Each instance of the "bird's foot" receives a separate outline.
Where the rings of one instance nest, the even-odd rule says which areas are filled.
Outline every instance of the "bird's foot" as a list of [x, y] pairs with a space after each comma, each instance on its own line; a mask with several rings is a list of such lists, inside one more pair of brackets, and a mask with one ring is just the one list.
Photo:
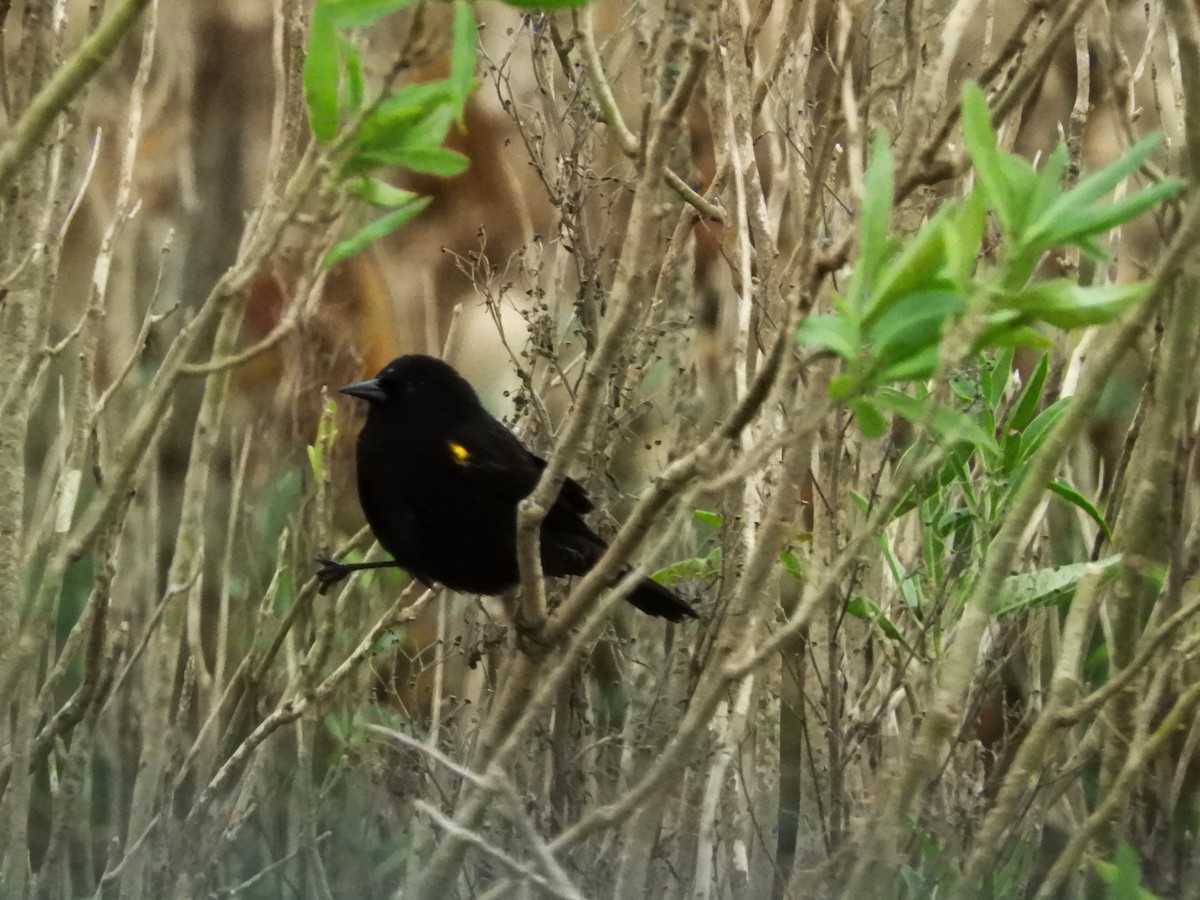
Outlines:
[[351, 565], [340, 562], [329, 557], [316, 556], [315, 560], [322, 564], [315, 574], [320, 585], [319, 594], [326, 594], [331, 587], [348, 576], [355, 568]]

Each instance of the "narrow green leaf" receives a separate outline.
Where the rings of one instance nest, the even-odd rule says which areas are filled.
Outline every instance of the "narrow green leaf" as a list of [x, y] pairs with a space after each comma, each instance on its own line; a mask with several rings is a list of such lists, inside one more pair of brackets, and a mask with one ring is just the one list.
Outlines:
[[861, 352], [861, 343], [858, 331], [853, 324], [844, 317], [835, 313], [808, 317], [797, 329], [796, 338], [801, 345], [817, 349], [828, 349], [844, 359], [850, 360], [856, 358]]
[[893, 166], [886, 133], [880, 130], [875, 133], [872, 143], [871, 159], [864, 177], [864, 192], [859, 219], [859, 254], [847, 291], [847, 298], [856, 310], [865, 312], [877, 274], [888, 260], [887, 230], [891, 219], [893, 199]]
[[1040, 358], [1037, 366], [1024, 386], [1020, 395], [1005, 425], [1006, 431], [1021, 432], [1032, 420], [1039, 405], [1048, 371], [1049, 354], [1043, 354]]
[[363, 177], [358, 179], [352, 183], [351, 188], [352, 193], [372, 205], [389, 208], [397, 207], [412, 202], [419, 196], [411, 191], [396, 187], [381, 180]]
[[940, 344], [932, 343], [891, 364], [885, 366], [874, 373], [871, 382], [876, 385], [903, 384], [922, 381], [936, 375], [941, 365]]
[[804, 577], [803, 570], [799, 561], [794, 552], [790, 549], [785, 549], [781, 554], [781, 561], [785, 569], [790, 576], [799, 581], [803, 581]]
[[1160, 900], [1159, 896], [1143, 887], [1139, 863], [1136, 851], [1126, 843], [1122, 842], [1119, 846], [1113, 863], [1097, 859], [1093, 864], [1097, 874], [1107, 885], [1107, 889], [1104, 900]]
[[887, 421], [876, 405], [870, 399], [861, 397], [848, 401], [848, 406], [864, 436], [872, 440], [880, 438], [887, 432]]
[[1045, 211], [1055, 202], [1061, 193], [1062, 183], [1069, 157], [1066, 145], [1059, 143], [1047, 158], [1038, 175], [1038, 185], [1037, 198], [1032, 211], [1035, 223], [1040, 220]]
[[962, 124], [965, 143], [983, 189], [991, 206], [995, 209], [1007, 233], [1014, 234], [1017, 220], [1003, 155], [998, 146], [996, 136], [990, 125], [990, 113], [983, 92], [975, 82], [969, 81], [963, 85], [962, 98]]
[[999, 449], [993, 436], [982, 429], [975, 420], [963, 412], [947, 407], [935, 404], [930, 399], [920, 399], [889, 388], [883, 388], [872, 397], [879, 406], [916, 424], [925, 426], [941, 440], [950, 444], [966, 441], [972, 445], [990, 453], [998, 453]]
[[986, 192], [977, 186], [964, 203], [947, 221], [943, 230], [943, 237], [945, 241], [948, 273], [955, 282], [961, 292], [965, 293], [970, 289], [978, 263], [988, 219], [987, 200]]
[[1022, 573], [1008, 578], [1002, 583], [998, 599], [997, 614], [1002, 615], [1046, 605], [1063, 599], [1072, 593], [1084, 577], [1091, 575], [1111, 577], [1117, 573], [1121, 565], [1121, 555], [1115, 554], [1094, 562], [1080, 563]]
[[451, 64], [449, 82], [458, 95], [459, 109], [458, 119], [461, 125], [463, 104], [476, 85], [474, 74], [476, 59], [476, 46], [478, 38], [477, 26], [471, 5], [463, 0], [456, 0], [454, 20], [452, 26]]
[[360, 112], [363, 108], [365, 100], [365, 81], [361, 57], [352, 41], [343, 35], [339, 35], [339, 45], [345, 73], [345, 108], [351, 116]]
[[[1036, 350], [1053, 350], [1054, 342], [1037, 330], [1023, 324], [1013, 324], [1012, 320], [998, 321], [988, 326], [976, 341], [975, 349], [979, 350], [989, 348], [1026, 348]], [[1015, 316], [1018, 322], [1023, 321], [1023, 317]]]
[[456, 94], [444, 80], [405, 85], [377, 105], [363, 124], [361, 132], [365, 140], [382, 139], [381, 133], [388, 133], [397, 126], [408, 127], [439, 109], [455, 103]]
[[897, 302], [867, 330], [867, 340], [872, 356], [881, 364], [889, 364], [912, 356], [932, 346], [936, 348], [940, 343], [946, 321], [961, 312], [964, 302], [958, 294], [950, 291], [921, 291], [908, 295]]
[[440, 147], [413, 147], [397, 149], [393, 157], [396, 163], [415, 172], [449, 178], [462, 174], [469, 166], [469, 159], [459, 152]]
[[945, 291], [953, 288], [953, 283], [944, 273], [947, 255], [944, 231], [947, 222], [959, 212], [957, 204], [948, 203], [943, 205], [933, 217], [924, 223], [915, 236], [904, 243], [899, 254], [885, 265], [877, 277], [870, 306], [864, 317], [864, 324], [869, 324], [875, 319], [884, 314], [904, 297], [921, 291]]
[[328, 268], [360, 252], [376, 241], [394, 231], [409, 221], [427, 206], [432, 198], [418, 197], [405, 205], [373, 221], [349, 238], [341, 241], [332, 248], [323, 260], [323, 267]]
[[468, 162], [464, 156], [441, 146], [453, 124], [455, 111], [443, 103], [423, 110], [408, 106], [393, 110], [386, 118], [373, 116], [360, 130], [355, 145], [355, 155], [342, 169], [347, 174], [362, 174], [374, 168], [386, 166], [405, 166], [417, 171], [439, 175], [456, 175], [465, 170]]
[[319, 484], [323, 482], [324, 472], [324, 464], [323, 455], [320, 447], [316, 445], [308, 445], [306, 448], [311, 470], [314, 476], [315, 483]]
[[1153, 288], [1147, 281], [1130, 284], [1112, 284], [1084, 287], [1069, 279], [1056, 279], [1032, 285], [1004, 301], [1003, 305], [1055, 327], [1067, 329], [1111, 322], [1128, 309], [1145, 299]]
[[720, 573], [721, 560], [722, 556], [720, 547], [712, 549], [706, 556], [683, 559], [650, 574], [650, 578], [657, 583], [670, 586], [688, 580], [712, 578]]
[[1152, 133], [1136, 143], [1122, 156], [1093, 174], [1082, 179], [1073, 187], [1061, 195], [1056, 202], [1046, 209], [1039, 224], [1045, 223], [1052, 226], [1055, 220], [1073, 210], [1090, 208], [1115, 188], [1122, 181], [1137, 171], [1161, 142], [1161, 133]]
[[[1180, 192], [1187, 185], [1183, 179], [1168, 178], [1107, 205], [1096, 207], [1073, 207], [1062, 209], [1051, 219], [1048, 211], [1046, 220], [1042, 227], [1026, 236], [1026, 242], [1036, 249], [1075, 243], [1107, 233], [1111, 229], [1134, 219]], [[1094, 244], [1090, 244], [1093, 253], [1099, 250]]]
[[719, 528], [723, 526], [724, 522], [723, 518], [718, 512], [700, 509], [693, 510], [693, 518], [697, 521], [715, 528]]
[[1008, 214], [1008, 222], [1002, 217], [1001, 221], [1005, 226], [1004, 233], [1012, 242], [1018, 242], [1027, 230], [1033, 218], [1040, 191], [1038, 174], [1026, 160], [1012, 154], [1001, 152], [1000, 162], [1004, 175], [1007, 192]]
[[995, 409], [999, 405], [1011, 376], [1014, 353], [1012, 348], [1003, 348], [995, 353], [992, 358], [990, 367], [986, 369], [986, 379], [983, 384], [983, 392], [989, 408]]
[[1087, 258], [1094, 262], [1101, 263], [1111, 261], [1108, 254], [1093, 238], [1079, 237], [1074, 237], [1069, 240], [1073, 245], [1078, 247]]
[[886, 563], [899, 590], [901, 599], [908, 608], [920, 610], [927, 608], [921, 588], [920, 576], [909, 572], [895, 552], [890, 543], [881, 536], [879, 546], [882, 552]]
[[336, 136], [339, 123], [338, 96], [338, 68], [337, 35], [332, 21], [323, 12], [323, 7], [319, 6], [314, 10], [303, 72], [303, 79], [312, 132], [319, 141], [328, 142]]
[[879, 606], [864, 596], [855, 595], [846, 603], [846, 612], [852, 616], [870, 624], [876, 625], [885, 636], [892, 640], [904, 643], [902, 634], [892, 621], [885, 616]]
[[1048, 483], [1047, 487], [1050, 491], [1081, 510], [1093, 520], [1101, 530], [1105, 537], [1111, 544], [1114, 539], [1112, 532], [1100, 511], [1095, 505], [1078, 491], [1064, 481], [1060, 479]]
[[1060, 418], [1066, 411], [1072, 398], [1064, 396], [1039, 413], [1022, 433], [1019, 460], [1025, 463], [1044, 442]]

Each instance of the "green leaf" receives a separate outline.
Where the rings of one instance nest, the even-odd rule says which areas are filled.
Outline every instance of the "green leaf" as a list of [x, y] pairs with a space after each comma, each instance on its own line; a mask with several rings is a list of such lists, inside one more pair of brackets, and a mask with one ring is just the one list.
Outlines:
[[373, 205], [388, 208], [398, 207], [418, 199], [418, 195], [410, 191], [396, 187], [381, 180], [363, 177], [353, 182], [350, 190], [361, 199]]
[[[1186, 181], [1176, 178], [1166, 178], [1151, 186], [1128, 195], [1110, 204], [1098, 207], [1074, 207], [1060, 210], [1052, 220], [1048, 218], [1039, 231], [1026, 235], [1025, 242], [1037, 248], [1078, 243], [1107, 232], [1113, 228], [1138, 217], [1181, 191], [1186, 185]], [[1088, 242], [1089, 255], [1103, 252], [1094, 243]]]
[[1040, 358], [1037, 366], [1024, 387], [1005, 424], [1006, 431], [1021, 432], [1032, 420], [1039, 405], [1048, 371], [1049, 354], [1043, 354]]
[[919, 425], [924, 425], [943, 442], [952, 444], [964, 441], [988, 453], [999, 453], [999, 448], [991, 434], [983, 430], [973, 418], [958, 410], [935, 404], [930, 399], [920, 399], [889, 388], [883, 388], [872, 397], [880, 407]]
[[879, 541], [880, 548], [893, 579], [898, 586], [901, 598], [906, 606], [911, 609], [921, 610], [927, 607], [921, 589], [920, 577], [909, 572], [888, 541], [881, 537]]
[[876, 625], [885, 636], [900, 643], [904, 643], [903, 635], [891, 620], [883, 614], [879, 606], [864, 596], [854, 596], [846, 603], [846, 612], [852, 616], [870, 624]]
[[936, 374], [941, 364], [940, 347], [939, 343], [933, 343], [879, 370], [872, 379], [873, 383], [881, 385], [921, 381], [929, 378]]
[[872, 143], [871, 159], [864, 177], [864, 193], [859, 219], [859, 257], [851, 276], [846, 297], [856, 310], [865, 312], [877, 274], [887, 261], [889, 254], [887, 231], [891, 218], [893, 199], [893, 166], [886, 133], [880, 130], [875, 133]]
[[330, 20], [332, 24], [342, 28], [364, 28], [384, 17], [401, 9], [410, 4], [413, 0], [319, 0], [314, 15], [318, 12]]
[[356, 145], [360, 152], [382, 153], [396, 147], [419, 146], [440, 146], [447, 135], [457, 113], [455, 96], [442, 81], [423, 85], [407, 86], [389, 101], [375, 109], [363, 123], [358, 133]]
[[1020, 157], [1001, 151], [1000, 160], [1005, 179], [1009, 206], [1007, 223], [1002, 216], [1001, 220], [1005, 227], [1005, 234], [1015, 241], [1020, 241], [1034, 215], [1040, 192], [1039, 176], [1030, 164]]
[[337, 134], [339, 122], [338, 97], [338, 67], [337, 36], [332, 20], [323, 13], [323, 8], [318, 6], [313, 15], [303, 73], [303, 80], [311, 128], [317, 139], [324, 142], [332, 140]]
[[1030, 458], [1044, 442], [1060, 418], [1066, 411], [1071, 401], [1070, 396], [1059, 399], [1037, 415], [1021, 435], [1020, 461], [1024, 462]]
[[881, 364], [890, 364], [912, 356], [931, 347], [936, 349], [940, 344], [946, 320], [962, 311], [963, 299], [956, 293], [948, 291], [922, 291], [908, 295], [887, 310], [867, 332], [867, 340], [873, 357]]
[[476, 85], [474, 74], [476, 59], [476, 46], [478, 38], [477, 26], [471, 5], [463, 0], [458, 0], [455, 4], [455, 17], [452, 25], [451, 64], [448, 82], [459, 96], [459, 114], [457, 118], [461, 124], [463, 104]]
[[859, 393], [859, 386], [855, 378], [847, 374], [837, 374], [830, 378], [827, 390], [831, 399], [839, 402], [847, 400]]
[[414, 147], [396, 151], [394, 156], [395, 162], [415, 172], [449, 178], [462, 174], [469, 166], [470, 160], [459, 152], [439, 147]]
[[365, 100], [365, 82], [361, 57], [353, 43], [344, 36], [339, 36], [339, 46], [344, 65], [346, 79], [345, 90], [345, 106], [348, 112], [352, 115], [359, 113], [363, 108]]
[[426, 207], [432, 199], [427, 197], [418, 197], [403, 206], [384, 215], [370, 223], [352, 236], [337, 243], [329, 252], [323, 260], [323, 267], [328, 268], [360, 252], [376, 241], [394, 231], [409, 221]]
[[837, 314], [828, 314], [808, 317], [797, 329], [796, 340], [803, 346], [829, 350], [846, 360], [851, 360], [857, 357], [861, 351], [859, 330], [845, 317]]
[[1047, 158], [1041, 170], [1038, 174], [1038, 195], [1033, 209], [1034, 221], [1038, 221], [1048, 208], [1055, 202], [1061, 193], [1062, 183], [1069, 157], [1066, 145], [1059, 143]]
[[724, 524], [723, 518], [718, 512], [700, 509], [693, 510], [693, 518], [697, 521], [715, 528], [721, 528]]
[[1151, 283], [1115, 284], [1083, 287], [1068, 279], [1057, 279], [1033, 285], [1006, 299], [1003, 305], [1053, 326], [1066, 329], [1109, 323], [1129, 308], [1145, 299], [1153, 289]]
[[[1024, 317], [1017, 315], [1003, 317], [993, 314], [988, 317], [990, 323], [975, 341], [975, 350], [994, 348], [1027, 348], [1035, 350], [1051, 350], [1054, 346], [1054, 342], [1036, 329], [1023, 324]], [[1005, 315], [1014, 311], [1001, 310]]]
[[438, 175], [456, 175], [464, 171], [468, 163], [466, 156], [441, 147], [449, 131], [456, 113], [449, 105], [439, 105], [423, 111], [409, 106], [394, 110], [387, 118], [373, 118], [363, 125], [356, 142], [356, 154], [342, 169], [347, 174], [359, 174], [381, 166], [405, 166], [419, 172]]
[[318, 485], [323, 482], [324, 468], [324, 464], [323, 455], [319, 446], [315, 445], [308, 445], [306, 449], [310, 464], [310, 468], [314, 476], [315, 481]]
[[886, 433], [887, 427], [887, 421], [879, 409], [871, 399], [859, 397], [848, 401], [848, 406], [864, 436], [870, 439], [878, 439]]
[[1066, 598], [1073, 592], [1083, 578], [1090, 575], [1098, 575], [1107, 578], [1116, 574], [1121, 565], [1121, 555], [1115, 554], [1094, 562], [1080, 563], [1022, 573], [1005, 579], [1000, 590], [996, 614], [1001, 615], [1047, 605]]
[[1004, 162], [1004, 156], [998, 146], [996, 136], [990, 125], [990, 113], [983, 92], [975, 82], [969, 81], [963, 84], [962, 97], [962, 125], [966, 147], [976, 170], [980, 184], [1006, 230], [1012, 234], [1016, 221], [1014, 203]]
[[1140, 140], [1118, 159], [1091, 175], [1082, 179], [1072, 188], [1064, 193], [1044, 210], [1027, 236], [1028, 241], [1045, 243], [1047, 236], [1062, 219], [1078, 212], [1090, 209], [1121, 182], [1139, 169], [1161, 141], [1161, 134], [1154, 133]]
[[1003, 396], [1011, 374], [1014, 354], [1012, 348], [1004, 348], [995, 353], [991, 360], [991, 366], [985, 365], [982, 377], [982, 390], [987, 403], [990, 408], [995, 409], [998, 405]]
[[1158, 896], [1141, 886], [1141, 876], [1137, 852], [1123, 841], [1117, 849], [1114, 863], [1098, 860], [1093, 863], [1099, 878], [1108, 885], [1104, 900], [1159, 900]]
[[364, 122], [360, 134], [367, 143], [377, 139], [385, 141], [393, 129], [403, 130], [440, 109], [456, 102], [457, 96], [453, 89], [444, 80], [404, 85], [376, 106]]
[[785, 549], [781, 554], [781, 561], [788, 574], [793, 578], [799, 581], [804, 581], [804, 574], [800, 563], [794, 552], [789, 549]]
[[714, 577], [720, 573], [722, 553], [719, 547], [710, 551], [706, 556], [690, 558], [678, 561], [651, 574], [650, 578], [657, 583], [664, 585], [673, 585], [683, 581]]
[[960, 211], [955, 203], [946, 203], [919, 229], [916, 235], [904, 243], [899, 254], [886, 265], [876, 278], [873, 298], [864, 319], [864, 324], [868, 324], [885, 313], [905, 296], [924, 291], [945, 291], [953, 289], [954, 283], [943, 272], [947, 257], [947, 251], [944, 230], [948, 221]]
[[1113, 535], [1107, 523], [1098, 508], [1078, 491], [1060, 478], [1047, 484], [1048, 490], [1080, 509], [1098, 525], [1110, 545], [1114, 540]]
[[977, 267], [987, 223], [987, 200], [985, 191], [976, 187], [966, 201], [947, 221], [943, 230], [943, 238], [946, 246], [947, 270], [961, 292], [965, 293], [969, 290]]
[[1084, 255], [1089, 259], [1095, 262], [1108, 262], [1110, 258], [1106, 251], [1096, 243], [1093, 239], [1089, 238], [1076, 237], [1072, 239], [1072, 243], [1079, 248]]

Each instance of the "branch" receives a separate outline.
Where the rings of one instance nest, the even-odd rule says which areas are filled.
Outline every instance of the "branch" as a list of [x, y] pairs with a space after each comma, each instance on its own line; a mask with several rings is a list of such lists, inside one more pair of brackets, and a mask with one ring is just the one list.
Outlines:
[[59, 67], [35, 97], [0, 145], [0, 190], [4, 189], [44, 135], [56, 117], [100, 68], [151, 0], [125, 0], [79, 47], [71, 58]]

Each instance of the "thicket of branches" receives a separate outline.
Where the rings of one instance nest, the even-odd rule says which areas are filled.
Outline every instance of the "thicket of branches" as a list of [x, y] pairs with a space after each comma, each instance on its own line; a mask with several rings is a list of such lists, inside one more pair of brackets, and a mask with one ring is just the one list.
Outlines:
[[[1198, 618], [1196, 247], [1200, 214], [1187, 187], [1200, 173], [1200, 16], [1188, 2], [843, 2], [676, 0], [532, 12], [498, 4], [331, 0], [197, 9], [140, 0], [97, 6], [31, 1], [2, 5], [4, 125], [0, 153], [0, 891], [2, 896], [576, 897], [1017, 897], [1190, 895], [1197, 871]], [[612, 549], [588, 577], [546, 585], [527, 563], [518, 596], [480, 601], [374, 573], [319, 595], [315, 554], [372, 555], [351, 487], [356, 412], [329, 391], [412, 350], [447, 355], [549, 465], [520, 514], [523, 560], [536, 562], [537, 521], [568, 474], [587, 485]], [[629, 612], [611, 578], [632, 562], [694, 599], [703, 619], [674, 626]]]

